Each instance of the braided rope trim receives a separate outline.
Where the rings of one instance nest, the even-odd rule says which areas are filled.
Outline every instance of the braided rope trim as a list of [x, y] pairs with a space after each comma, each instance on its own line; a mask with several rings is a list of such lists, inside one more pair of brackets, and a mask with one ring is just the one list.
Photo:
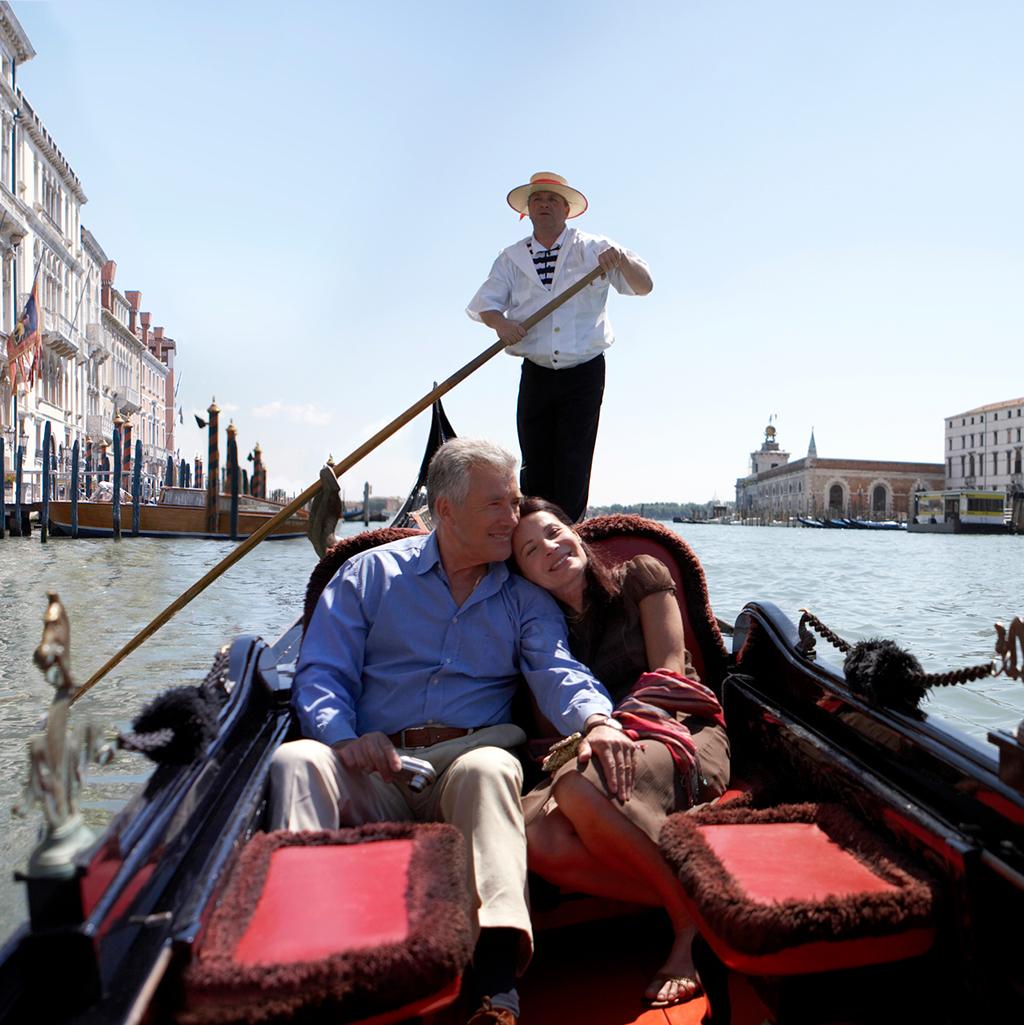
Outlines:
[[[912, 673], [912, 678], [928, 688], [939, 686], [949, 686], [971, 682], [987, 677], [999, 675], [1002, 670], [1002, 664], [994, 659], [988, 662], [941, 673]], [[809, 658], [813, 658], [814, 640], [806, 631], [807, 626], [843, 654], [848, 654], [854, 647], [829, 628], [816, 616], [807, 609], [801, 609], [801, 617], [798, 628], [801, 639], [800, 651]]]

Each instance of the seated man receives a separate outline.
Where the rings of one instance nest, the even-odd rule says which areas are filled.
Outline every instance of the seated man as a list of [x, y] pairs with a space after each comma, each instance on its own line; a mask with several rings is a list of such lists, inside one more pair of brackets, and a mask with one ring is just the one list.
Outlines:
[[[474, 962], [483, 1000], [472, 1025], [515, 1025], [519, 1011], [514, 977], [529, 958], [532, 936], [526, 896], [526, 845], [521, 799], [521, 765], [508, 750], [526, 739], [521, 729], [509, 723], [512, 699], [520, 677], [525, 678], [543, 714], [567, 734], [605, 722], [612, 708], [607, 692], [568, 651], [564, 617], [549, 594], [506, 569], [520, 501], [513, 455], [488, 442], [457, 438], [438, 449], [428, 471], [428, 503], [436, 530], [361, 552], [345, 563], [324, 590], [304, 638], [291, 699], [306, 739], [284, 744], [271, 765], [271, 828], [328, 829], [374, 821], [447, 821], [463, 831], [469, 855], [471, 896], [476, 895], [479, 934]], [[600, 729], [579, 748], [582, 762], [597, 757], [608, 778], [621, 780], [628, 794], [634, 763], [633, 741], [612, 729]], [[439, 776], [435, 784], [418, 794], [398, 780], [400, 751], [431, 762]]]

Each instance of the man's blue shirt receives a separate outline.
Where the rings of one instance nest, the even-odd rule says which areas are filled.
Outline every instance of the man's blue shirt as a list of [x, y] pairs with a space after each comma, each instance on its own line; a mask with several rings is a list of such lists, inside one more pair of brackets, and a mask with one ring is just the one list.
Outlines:
[[544, 716], [566, 733], [581, 729], [588, 715], [611, 712], [611, 700], [602, 685], [569, 653], [564, 618], [552, 596], [495, 562], [461, 607], [454, 605], [434, 533], [408, 538], [362, 552], [349, 559], [325, 587], [303, 641], [291, 699], [305, 735], [331, 744], [378, 730], [390, 734], [409, 727], [434, 724], [469, 728], [508, 722], [512, 700], [520, 675], [526, 679]]

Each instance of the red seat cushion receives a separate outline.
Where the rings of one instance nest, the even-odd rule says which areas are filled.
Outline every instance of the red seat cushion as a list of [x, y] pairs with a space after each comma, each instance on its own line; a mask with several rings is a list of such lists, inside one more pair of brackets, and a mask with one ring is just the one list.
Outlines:
[[764, 809], [713, 807], [670, 817], [660, 836], [663, 853], [678, 872], [697, 926], [718, 957], [728, 966], [751, 974], [783, 975], [840, 969], [887, 962], [924, 954], [934, 942], [934, 900], [931, 882], [839, 806], [806, 804]]
[[467, 893], [465, 848], [460, 832], [445, 824], [385, 824], [327, 832], [258, 834], [244, 850], [210, 917], [198, 954], [184, 977], [187, 1005], [179, 1020], [186, 1025], [219, 1025], [268, 1018], [281, 1022], [316, 1007], [334, 1022], [385, 1022], [419, 1014], [455, 998], [460, 974], [472, 953], [471, 909]]

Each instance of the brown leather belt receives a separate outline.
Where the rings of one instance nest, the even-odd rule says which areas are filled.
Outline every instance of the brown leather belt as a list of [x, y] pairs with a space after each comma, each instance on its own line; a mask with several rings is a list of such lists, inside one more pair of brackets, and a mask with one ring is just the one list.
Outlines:
[[388, 736], [395, 747], [404, 748], [419, 748], [428, 747], [441, 742], [463, 737], [473, 732], [475, 728], [440, 727], [427, 726], [406, 729]]

